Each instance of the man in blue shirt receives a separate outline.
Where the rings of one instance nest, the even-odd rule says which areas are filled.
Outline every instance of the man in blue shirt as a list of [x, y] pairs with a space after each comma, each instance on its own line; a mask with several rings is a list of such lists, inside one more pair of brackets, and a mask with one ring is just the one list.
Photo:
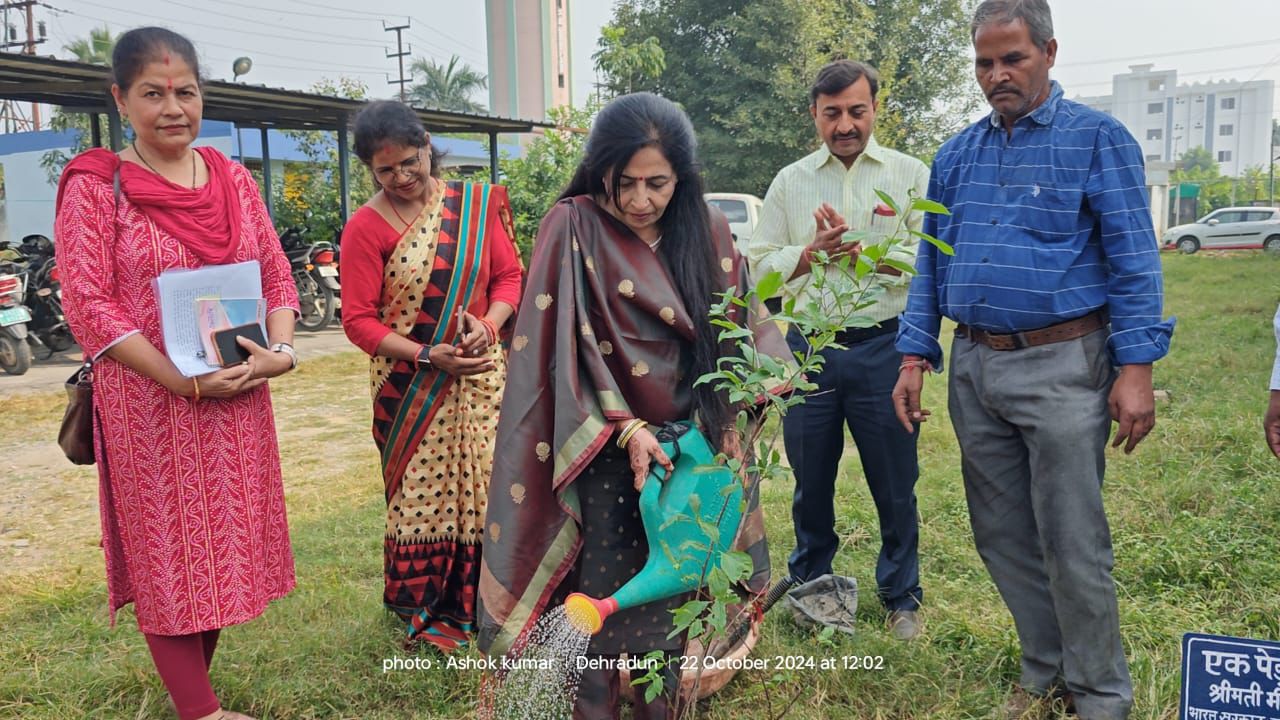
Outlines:
[[928, 196], [951, 209], [951, 215], [928, 215], [924, 230], [953, 246], [954, 257], [923, 244], [895, 347], [905, 355], [894, 392], [895, 408], [905, 429], [929, 415], [919, 406], [924, 370], [942, 367], [942, 349], [937, 340], [943, 315], [959, 323], [952, 349], [948, 407], [961, 449], [966, 495], [977, 548], [1014, 619], [1022, 651], [1020, 686], [1007, 706], [1011, 717], [1060, 695], [1086, 720], [1127, 718], [1134, 697], [1119, 632], [1111, 540], [1101, 493], [1110, 422], [1119, 422], [1113, 445], [1130, 452], [1154, 427], [1152, 363], [1167, 354], [1174, 322], [1162, 322], [1162, 274], [1145, 188], [1143, 155], [1131, 135], [1113, 118], [1067, 99], [1048, 75], [1058, 49], [1046, 0], [987, 0], [977, 7], [972, 24], [976, 77], [994, 112], [945, 143], [934, 160]]

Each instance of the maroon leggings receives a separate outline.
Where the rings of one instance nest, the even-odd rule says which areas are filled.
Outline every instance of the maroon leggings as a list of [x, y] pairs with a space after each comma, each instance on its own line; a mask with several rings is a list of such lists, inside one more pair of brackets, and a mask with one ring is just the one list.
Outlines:
[[144, 634], [158, 672], [174, 703], [180, 720], [193, 720], [210, 714], [220, 709], [220, 704], [211, 686], [208, 672], [218, 641], [220, 630], [214, 629], [199, 633], [175, 636]]

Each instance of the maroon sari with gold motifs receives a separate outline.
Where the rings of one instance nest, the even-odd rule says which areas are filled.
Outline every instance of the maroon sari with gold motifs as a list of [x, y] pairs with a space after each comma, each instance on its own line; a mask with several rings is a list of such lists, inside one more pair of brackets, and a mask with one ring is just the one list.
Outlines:
[[[613, 421], [635, 417], [657, 424], [689, 418], [692, 404], [689, 352], [695, 337], [694, 322], [709, 323], [708, 318], [690, 318], [662, 257], [586, 196], [559, 201], [542, 222], [512, 343], [507, 389], [503, 402], [484, 533], [477, 643], [483, 652], [505, 654], [519, 635], [572, 588], [564, 587], [583, 545], [577, 479], [614, 435]], [[712, 285], [719, 291], [748, 286], [746, 262], [735, 252], [726, 220], [712, 212], [718, 275]], [[757, 493], [753, 493], [736, 548], [750, 552], [756, 566], [749, 588], [760, 592], [768, 583], [768, 557]], [[792, 358], [774, 323], [760, 310], [755, 328], [757, 348], [788, 363]]]

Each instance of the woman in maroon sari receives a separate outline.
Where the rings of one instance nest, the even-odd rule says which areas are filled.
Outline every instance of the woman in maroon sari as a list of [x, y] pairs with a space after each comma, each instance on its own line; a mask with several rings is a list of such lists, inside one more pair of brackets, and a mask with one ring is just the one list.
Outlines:
[[[671, 466], [649, 426], [695, 417], [706, 438], [726, 452], [735, 451], [731, 408], [709, 384], [693, 385], [696, 378], [713, 371], [723, 350], [707, 315], [716, 293], [747, 286], [745, 264], [735, 252], [727, 221], [704, 203], [693, 129], [684, 113], [667, 100], [645, 93], [615, 98], [595, 119], [579, 171], [540, 226], [521, 313], [514, 332], [508, 385], [499, 426], [481, 576], [480, 648], [500, 656], [542, 615], [575, 589], [600, 598], [611, 594], [645, 564], [648, 546], [638, 512], [639, 490], [652, 462]], [[667, 637], [673, 626], [670, 610], [686, 598], [672, 598], [617, 612], [591, 641], [589, 655], [638, 657], [654, 649], [677, 654], [683, 639]], [[617, 717], [620, 689], [616, 670], [584, 671], [574, 718]], [[768, 579], [768, 558], [755, 497], [737, 544], [756, 561], [751, 589], [762, 590]], [[636, 718], [660, 718], [675, 715], [678, 667], [669, 664], [661, 696], [646, 704], [642, 687], [635, 694]], [[783, 359], [790, 356], [771, 320], [758, 325], [760, 349]]]
[[342, 241], [343, 325], [350, 340], [371, 356], [374, 438], [381, 454], [387, 511], [384, 541], [385, 605], [405, 622], [405, 645], [426, 642], [449, 651], [465, 641], [474, 630], [481, 533], [494, 450], [493, 436], [505, 379], [506, 357], [497, 337], [518, 304], [522, 275], [505, 188], [484, 184], [441, 181], [436, 176], [436, 155], [416, 114], [402, 103], [385, 101], [372, 103], [355, 118], [355, 150], [382, 188], [347, 222]]
[[[295, 586], [294, 568], [286, 521], [279, 455], [267, 379], [288, 372], [297, 362], [291, 345], [298, 302], [287, 261], [250, 172], [213, 149], [191, 147], [199, 132], [202, 108], [198, 62], [190, 41], [164, 28], [140, 28], [121, 35], [113, 51], [113, 97], [137, 134], [132, 145], [118, 156], [103, 149], [90, 150], [69, 162], [59, 183], [55, 236], [67, 321], [86, 355], [92, 360], [102, 527], [111, 615], [129, 602], [181, 719], [240, 720], [248, 716], [222, 710], [209, 682], [209, 669], [221, 628], [251, 620]], [[164, 353], [153, 281], [162, 271], [248, 261], [259, 262], [271, 351], [241, 339], [251, 354], [248, 363], [190, 378], [183, 376]]]

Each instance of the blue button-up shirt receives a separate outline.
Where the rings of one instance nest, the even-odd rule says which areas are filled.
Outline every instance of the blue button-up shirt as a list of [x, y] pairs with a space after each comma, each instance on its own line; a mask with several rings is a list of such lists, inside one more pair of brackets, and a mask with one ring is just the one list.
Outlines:
[[1144, 178], [1144, 156], [1130, 133], [1114, 118], [1065, 98], [1056, 80], [1045, 103], [1016, 122], [1010, 138], [996, 112], [947, 141], [934, 158], [928, 196], [948, 207], [952, 215], [927, 214], [923, 230], [953, 246], [955, 256], [942, 255], [933, 245], [922, 243], [897, 340], [898, 351], [923, 356], [937, 368], [942, 366], [942, 349], [937, 340], [941, 315], [989, 332], [1010, 333], [1042, 328], [1106, 307], [1111, 320], [1110, 353], [1116, 365], [1154, 363], [1167, 353], [1175, 321], [1162, 321], [1162, 273]]

